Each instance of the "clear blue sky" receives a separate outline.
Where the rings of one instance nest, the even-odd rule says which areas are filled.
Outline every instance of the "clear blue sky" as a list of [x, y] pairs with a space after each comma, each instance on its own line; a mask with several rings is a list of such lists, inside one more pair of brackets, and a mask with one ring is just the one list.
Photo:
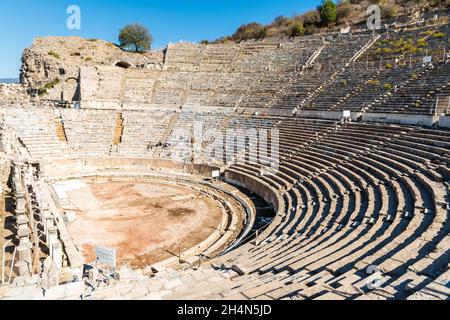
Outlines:
[[[315, 8], [320, 0], [195, 0], [191, 1], [173, 0], [120, 0], [0, 0], [0, 78], [18, 77], [22, 50], [31, 45], [33, 38], [40, 36], [65, 36], [74, 35], [90, 38], [98, 38], [117, 43], [118, 29], [129, 23], [137, 22], [147, 25], [154, 37], [154, 48], [164, 48], [168, 42], [176, 42], [180, 40], [197, 42], [203, 39], [213, 40], [221, 36], [232, 34], [241, 24], [252, 22], [269, 23], [279, 15], [291, 16]], [[78, 5], [81, 10], [81, 30], [70, 30], [66, 28], [66, 21], [68, 17], [66, 10], [69, 5]]]

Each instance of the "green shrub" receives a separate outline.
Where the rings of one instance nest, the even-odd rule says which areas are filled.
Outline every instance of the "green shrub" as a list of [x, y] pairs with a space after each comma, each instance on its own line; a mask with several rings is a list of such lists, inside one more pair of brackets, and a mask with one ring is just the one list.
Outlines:
[[60, 59], [60, 55], [57, 53], [51, 50], [51, 51], [48, 52], [49, 55], [55, 57], [56, 59]]
[[337, 19], [337, 7], [335, 3], [330, 0], [325, 0], [318, 8], [319, 14], [320, 12], [321, 23], [326, 26], [330, 24], [335, 22]]
[[304, 25], [306, 26], [310, 26], [314, 25], [315, 26], [319, 24], [320, 22], [320, 14], [318, 11], [314, 10], [308, 12], [302, 16], [301, 16], [297, 18], [302, 20]]
[[424, 37], [420, 38], [417, 41], [416, 45], [419, 47], [427, 47], [428, 45], [426, 38], [422, 38]]
[[[289, 35], [293, 34], [295, 35], [302, 34], [298, 27], [293, 27], [297, 22], [301, 22], [305, 30], [303, 34], [316, 34], [323, 27], [348, 25], [361, 23], [364, 13], [360, 12], [370, 4], [378, 4], [382, 9], [383, 18], [393, 18], [397, 17], [399, 13], [406, 14], [413, 8], [428, 10], [430, 9], [429, 0], [322, 0], [321, 4], [317, 8], [306, 13], [289, 18], [284, 16], [279, 16], [272, 21], [269, 25], [265, 26], [255, 22], [241, 26], [232, 36], [223, 37], [211, 43], [239, 42], [243, 40], [263, 38], [267, 36], [278, 36], [284, 34]], [[393, 53], [414, 53], [420, 51], [417, 45], [413, 39], [401, 39], [397, 41], [387, 40], [378, 40], [379, 46], [390, 47]], [[444, 36], [436, 31], [423, 31], [421, 35], [430, 36], [436, 35], [437, 39]], [[443, 17], [432, 23], [437, 24], [448, 24], [450, 20], [449, 17]], [[445, 7], [444, 3], [450, 4], [450, 0], [431, 0], [431, 1], [440, 3], [440, 8]], [[377, 49], [378, 52], [374, 52], [375, 48], [367, 53], [376, 58], [375, 53], [380, 56], [383, 52]], [[423, 42], [421, 46], [427, 46]]]
[[299, 21], [295, 23], [292, 26], [287, 29], [287, 35], [289, 35], [291, 37], [303, 36], [305, 33], [305, 28], [302, 22]]
[[50, 82], [45, 84], [43, 88], [46, 89], [50, 89], [54, 88], [58, 83], [59, 85], [60, 80], [61, 79], [57, 78], [56, 79]]
[[287, 17], [283, 16], [278, 16], [277, 19], [276, 17], [272, 23], [272, 25], [276, 27], [280, 27], [287, 26], [290, 22], [290, 21]]
[[445, 34], [441, 32], [437, 32], [432, 35], [434, 39], [435, 38], [444, 38], [445, 36]]
[[92, 61], [92, 58], [91, 57], [87, 57], [86, 56], [85, 61], [88, 62]]
[[352, 5], [348, 2], [341, 2], [337, 7], [337, 18], [339, 22], [345, 22], [345, 19], [351, 15], [353, 11], [353, 9]]
[[231, 39], [235, 41], [239, 41], [253, 39], [261, 39], [266, 37], [267, 35], [267, 28], [260, 24], [255, 22], [252, 23], [240, 26], [236, 31], [231, 37]]
[[383, 18], [391, 19], [396, 17], [398, 13], [398, 8], [396, 4], [386, 4], [382, 6], [382, 14]]
[[267, 37], [267, 33], [268, 29], [267, 27], [264, 27], [262, 28], [256, 32], [255, 37], [257, 39], [263, 39]]
[[403, 46], [405, 43], [405, 42], [402, 38], [398, 40], [393, 42], [393, 46], [398, 48], [399, 47]]
[[425, 31], [421, 33], [422, 35], [431, 36], [434, 32], [432, 30], [428, 30], [426, 31]]
[[319, 32], [319, 28], [317, 26], [313, 25], [310, 25], [306, 27], [306, 31], [305, 34], [312, 35], [310, 34], [315, 34]]
[[420, 51], [419, 48], [418, 48], [414, 46], [412, 47], [407, 51], [412, 54], [416, 53]]

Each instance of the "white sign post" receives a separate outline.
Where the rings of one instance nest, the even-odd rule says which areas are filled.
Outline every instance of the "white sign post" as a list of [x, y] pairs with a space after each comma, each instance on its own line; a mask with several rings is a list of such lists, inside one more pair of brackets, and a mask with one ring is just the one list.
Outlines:
[[349, 110], [344, 110], [343, 113], [343, 118], [346, 119], [350, 118], [351, 115], [351, 111]]
[[432, 56], [425, 56], [423, 59], [423, 64], [428, 64], [432, 62]]
[[212, 171], [211, 176], [212, 174], [212, 178], [219, 178], [220, 176], [220, 170], [216, 170]]

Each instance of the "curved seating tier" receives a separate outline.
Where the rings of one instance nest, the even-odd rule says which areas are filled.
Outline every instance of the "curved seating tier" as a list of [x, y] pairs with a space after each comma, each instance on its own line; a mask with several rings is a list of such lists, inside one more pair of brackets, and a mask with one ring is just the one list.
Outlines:
[[[440, 138], [449, 136], [447, 131], [398, 126], [361, 123], [339, 124], [329, 123], [325, 130], [317, 130], [312, 139], [308, 137], [308, 128], [303, 122], [316, 126], [324, 122], [290, 118], [282, 120], [277, 126], [281, 131], [280, 170], [277, 175], [260, 177], [258, 168], [240, 165], [232, 166], [233, 171], [257, 176], [279, 191], [285, 204], [284, 211], [279, 213], [281, 220], [265, 238], [222, 257], [222, 267], [232, 268], [245, 275], [274, 276], [287, 272], [287, 276], [281, 291], [288, 297], [298, 296], [307, 298], [339, 296], [343, 298], [370, 297], [378, 295], [369, 289], [370, 275], [366, 272], [369, 266], [377, 266], [386, 278], [381, 295], [385, 298], [406, 298], [415, 288], [404, 289], [406, 284], [422, 278], [425, 283], [432, 281], [448, 268], [448, 186], [440, 182], [447, 181], [447, 177], [441, 175], [439, 168], [448, 168], [448, 141]], [[279, 184], [279, 179], [289, 173], [295, 182], [287, 186]], [[291, 283], [291, 278], [297, 275], [303, 279], [302, 283]], [[262, 128], [265, 120], [252, 118], [250, 126], [259, 120]], [[263, 295], [274, 298], [267, 287]], [[433, 135], [435, 139], [422, 140]], [[317, 286], [318, 291], [308, 289]], [[437, 261], [429, 257], [437, 257]]]
[[[227, 113], [215, 115], [207, 112], [183, 113], [160, 110], [151, 114], [138, 110], [122, 111], [122, 138], [116, 142], [117, 152], [112, 152], [117, 111], [65, 110], [51, 110], [3, 109], [4, 131], [14, 133], [33, 160], [47, 162], [52, 159], [93, 157], [120, 158], [131, 149], [130, 158], [148, 157], [146, 145], [159, 141], [166, 145], [161, 154], [162, 159], [174, 151], [177, 127], [191, 132], [194, 121], [205, 120], [204, 127], [245, 134], [245, 129], [277, 129], [279, 133], [279, 150], [274, 153], [279, 157], [279, 171], [265, 174], [262, 163], [231, 163], [225, 169], [225, 181], [246, 188], [262, 197], [277, 213], [272, 222], [251, 241], [211, 261], [197, 273], [191, 270], [179, 271], [179, 277], [197, 277], [206, 280], [197, 284], [191, 282], [164, 297], [173, 298], [183, 294], [197, 298], [272, 298], [312, 299], [319, 298], [348, 299], [378, 298], [389, 299], [415, 297], [416, 293], [426, 291], [429, 296], [431, 286], [447, 272], [449, 260], [449, 213], [450, 131], [420, 127], [358, 122], [348, 122], [275, 116], [243, 116]], [[255, 140], [242, 137], [239, 152], [244, 152], [244, 159], [249, 159], [248, 150], [261, 147]], [[199, 290], [213, 275], [225, 279], [223, 284], [211, 286], [206, 292]], [[369, 286], [373, 281], [372, 266], [383, 276], [383, 283], [375, 290]], [[63, 123], [64, 137], [58, 135], [58, 119]], [[38, 147], [48, 142], [51, 147], [44, 151]], [[33, 121], [34, 126], [24, 126], [23, 121]], [[163, 279], [168, 276], [162, 271], [156, 278]], [[157, 280], [149, 278], [149, 286]], [[443, 288], [439, 296], [448, 294]]]

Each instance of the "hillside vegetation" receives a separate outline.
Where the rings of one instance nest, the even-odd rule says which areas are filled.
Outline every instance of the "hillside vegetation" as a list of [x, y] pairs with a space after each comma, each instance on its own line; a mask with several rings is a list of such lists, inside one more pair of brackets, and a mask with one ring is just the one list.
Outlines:
[[[217, 43], [238, 42], [253, 39], [261, 39], [273, 36], [295, 36], [308, 35], [344, 27], [356, 24], [363, 23], [367, 18], [366, 10], [370, 5], [375, 4], [380, 6], [382, 19], [390, 19], [401, 16], [410, 16], [434, 10], [441, 9], [450, 8], [450, 0], [339, 0], [337, 1], [325, 0], [316, 9], [300, 15], [296, 15], [292, 17], [278, 16], [272, 23], [265, 25], [255, 22], [240, 26], [232, 36], [223, 37], [212, 42]], [[209, 42], [205, 39], [202, 43], [206, 44]]]

